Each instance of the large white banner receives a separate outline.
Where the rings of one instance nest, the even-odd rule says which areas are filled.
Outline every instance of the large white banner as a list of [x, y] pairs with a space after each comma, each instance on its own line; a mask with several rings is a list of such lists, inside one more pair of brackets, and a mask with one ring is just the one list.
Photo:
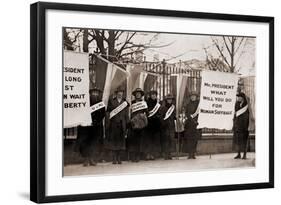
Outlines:
[[198, 128], [207, 128], [228, 129], [232, 129], [233, 123], [234, 109], [236, 98], [237, 87], [238, 81], [238, 74], [229, 73], [214, 71], [202, 71], [202, 77], [200, 98], [198, 124], [199, 122]]
[[80, 125], [86, 126], [91, 124], [91, 120], [89, 98], [89, 62], [88, 53], [81, 53], [69, 51], [64, 51], [63, 77], [64, 79], [63, 89], [64, 93], [63, 97], [64, 115], [64, 128], [74, 127]]

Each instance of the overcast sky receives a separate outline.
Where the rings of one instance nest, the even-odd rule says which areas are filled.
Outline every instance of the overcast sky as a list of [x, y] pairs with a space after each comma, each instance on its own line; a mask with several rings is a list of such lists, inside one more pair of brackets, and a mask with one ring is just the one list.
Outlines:
[[[170, 44], [164, 47], [158, 48], [151, 48], [144, 51], [145, 56], [147, 61], [152, 61], [155, 54], [159, 55], [159, 60], [165, 59], [168, 60], [168, 63], [174, 63], [180, 60], [184, 61], [193, 59], [204, 60], [206, 59], [206, 54], [204, 48], [208, 48], [208, 53], [215, 57], [219, 57], [219, 53], [213, 44], [211, 36], [206, 35], [186, 34], [179, 34], [161, 33], [156, 36], [156, 33], [144, 32], [138, 32], [132, 39], [133, 42], [138, 44], [141, 43], [147, 43], [153, 38], [152, 44], [157, 46]], [[239, 73], [243, 75], [255, 75], [255, 38], [247, 38], [246, 43], [241, 45], [241, 49], [239, 51], [236, 55], [235, 60], [239, 59], [237, 62], [236, 68], [239, 69]], [[117, 43], [124, 42], [126, 37], [126, 33], [122, 34]], [[91, 41], [93, 42], [89, 46], [90, 50], [95, 50], [95, 41]], [[214, 36], [212, 37], [222, 40], [222, 37]], [[82, 44], [81, 41], [82, 37], [80, 37], [80, 44]]]
[[[161, 48], [157, 48], [149, 49], [145, 51], [145, 55], [147, 56], [147, 60], [153, 60], [153, 55], [157, 53], [159, 54], [159, 59], [162, 60], [163, 58], [168, 59], [172, 59], [168, 62], [177, 62], [181, 59], [183, 61], [193, 59], [206, 60], [206, 54], [203, 48], [208, 48], [208, 52], [215, 57], [219, 56], [217, 49], [213, 45], [212, 41], [211, 36], [201, 35], [172, 34], [163, 34], [163, 33], [158, 36], [158, 40], [154, 44], [161, 45], [171, 43], [171, 45]], [[239, 73], [245, 75], [254, 74], [255, 56], [255, 38], [250, 38], [252, 39], [248, 39], [246, 44], [241, 46], [241, 50], [237, 54], [237, 59], [240, 55], [237, 65], [238, 70], [239, 68]], [[213, 37], [216, 38], [222, 38], [220, 37]]]

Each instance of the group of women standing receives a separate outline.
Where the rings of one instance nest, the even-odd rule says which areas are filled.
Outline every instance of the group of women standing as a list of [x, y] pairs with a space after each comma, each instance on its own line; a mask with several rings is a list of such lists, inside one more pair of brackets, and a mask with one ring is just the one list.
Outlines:
[[[134, 100], [129, 105], [124, 96], [124, 90], [120, 89], [116, 90], [115, 97], [109, 100], [107, 110], [101, 99], [101, 90], [95, 88], [90, 91], [90, 97], [92, 125], [86, 127], [78, 126], [78, 132], [77, 147], [84, 160], [84, 166], [95, 166], [101, 157], [101, 153], [106, 150], [111, 151], [112, 159], [113, 164], [122, 164], [122, 153], [127, 153], [128, 159], [133, 162], [137, 162], [141, 159], [149, 160], [153, 160], [160, 155], [166, 160], [172, 159], [173, 143], [174, 139], [178, 136], [175, 129], [176, 125], [176, 109], [174, 96], [170, 94], [166, 95], [163, 101], [159, 103], [156, 91], [150, 91], [147, 96], [146, 100], [144, 100], [144, 91], [139, 88], [135, 89], [132, 93]], [[202, 135], [201, 129], [197, 129], [199, 97], [196, 92], [191, 92], [189, 96], [189, 103], [184, 108], [184, 129], [180, 136], [184, 146], [182, 151], [188, 153], [188, 159], [196, 159], [195, 155], [198, 141]], [[243, 118], [242, 114], [247, 115], [248, 111], [241, 114], [236, 115], [234, 123], [234, 139], [237, 139], [238, 143], [243, 144], [239, 148], [238, 154], [236, 158], [241, 158], [240, 152], [245, 149], [245, 141], [247, 133], [245, 133], [243, 127], [247, 127], [247, 116]], [[245, 96], [240, 94], [235, 108], [236, 112], [247, 104]], [[244, 151], [244, 158], [246, 158], [246, 152]]]

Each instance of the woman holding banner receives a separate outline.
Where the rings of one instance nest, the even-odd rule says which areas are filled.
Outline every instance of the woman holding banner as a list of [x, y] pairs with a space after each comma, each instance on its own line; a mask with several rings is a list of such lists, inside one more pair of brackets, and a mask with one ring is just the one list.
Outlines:
[[145, 135], [142, 137], [141, 142], [141, 152], [145, 154], [145, 159], [148, 160], [154, 160], [154, 159], [156, 155], [157, 154], [161, 152], [160, 133], [161, 135], [161, 123], [160, 121], [161, 117], [160, 108], [161, 106], [157, 99], [157, 91], [153, 90], [148, 93], [147, 103], [148, 107], [148, 125], [145, 130]]
[[103, 142], [103, 119], [105, 116], [105, 106], [103, 102], [101, 100], [101, 90], [97, 88], [94, 88], [90, 90], [90, 100], [92, 124], [91, 126], [79, 126], [78, 129], [78, 135], [77, 144], [79, 151], [81, 155], [84, 159], [83, 165], [85, 166], [89, 166], [90, 165], [95, 166], [100, 156], [99, 156], [102, 150]]
[[132, 95], [136, 98], [132, 101], [131, 110], [131, 118], [130, 129], [130, 133], [128, 136], [127, 142], [129, 155], [132, 162], [137, 162], [140, 160], [140, 156], [141, 152], [140, 147], [141, 140], [143, 137], [145, 133], [145, 129], [148, 123], [147, 116], [147, 103], [142, 99], [144, 95], [144, 91], [140, 88], [136, 88], [132, 93]]
[[239, 153], [243, 152], [243, 159], [246, 159], [247, 148], [248, 142], [249, 133], [248, 129], [249, 123], [249, 112], [247, 100], [245, 94], [241, 92], [238, 92], [237, 96], [237, 100], [235, 104], [235, 112], [233, 129], [234, 133], [234, 139], [233, 137], [234, 142], [234, 146], [236, 146], [237, 151], [237, 155], [234, 159], [239, 159], [241, 158], [241, 154]]
[[166, 160], [172, 159], [171, 153], [172, 149], [172, 140], [174, 139], [175, 133], [175, 125], [176, 115], [176, 111], [174, 103], [174, 99], [173, 95], [169, 94], [166, 96], [160, 111], [161, 113], [161, 130], [162, 128], [161, 136], [161, 140], [162, 150], [164, 157], [165, 161]]
[[199, 102], [198, 98], [199, 96], [197, 92], [194, 91], [190, 93], [190, 101], [187, 105], [185, 109], [186, 115], [185, 113], [186, 118], [187, 118], [185, 122], [184, 141], [185, 149], [184, 151], [188, 153], [188, 159], [196, 159], [195, 155], [197, 147], [198, 139], [200, 139], [202, 135], [202, 133], [201, 129], [197, 129], [198, 121], [197, 123], [199, 110], [198, 108]]
[[106, 122], [106, 127], [105, 125], [106, 131], [106, 148], [112, 151], [113, 160], [112, 164], [121, 164], [121, 152], [126, 149], [125, 148], [125, 141], [127, 133], [128, 126], [129, 120], [129, 104], [124, 98], [124, 90], [119, 89], [114, 93], [116, 93], [116, 97], [109, 101], [107, 109]]

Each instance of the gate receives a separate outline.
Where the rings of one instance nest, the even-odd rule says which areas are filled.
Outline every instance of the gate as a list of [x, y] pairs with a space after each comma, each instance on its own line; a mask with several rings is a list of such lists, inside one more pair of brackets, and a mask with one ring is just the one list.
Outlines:
[[145, 63], [144, 68], [144, 70], [150, 73], [158, 74], [158, 76], [156, 81], [157, 82], [152, 85], [148, 85], [144, 87], [144, 91], [146, 92], [150, 91], [145, 89], [150, 87], [150, 90], [156, 90], [158, 93], [160, 101], [161, 100], [163, 100], [165, 96], [169, 93], [172, 93], [174, 96], [176, 92], [175, 82], [171, 79], [171, 75], [174, 74], [184, 74], [188, 76], [188, 83], [185, 95], [187, 98], [189, 94], [189, 92], [194, 91], [200, 93], [201, 79], [201, 70], [189, 70], [179, 64], [168, 64], [164, 61], [158, 64], [154, 63]]

